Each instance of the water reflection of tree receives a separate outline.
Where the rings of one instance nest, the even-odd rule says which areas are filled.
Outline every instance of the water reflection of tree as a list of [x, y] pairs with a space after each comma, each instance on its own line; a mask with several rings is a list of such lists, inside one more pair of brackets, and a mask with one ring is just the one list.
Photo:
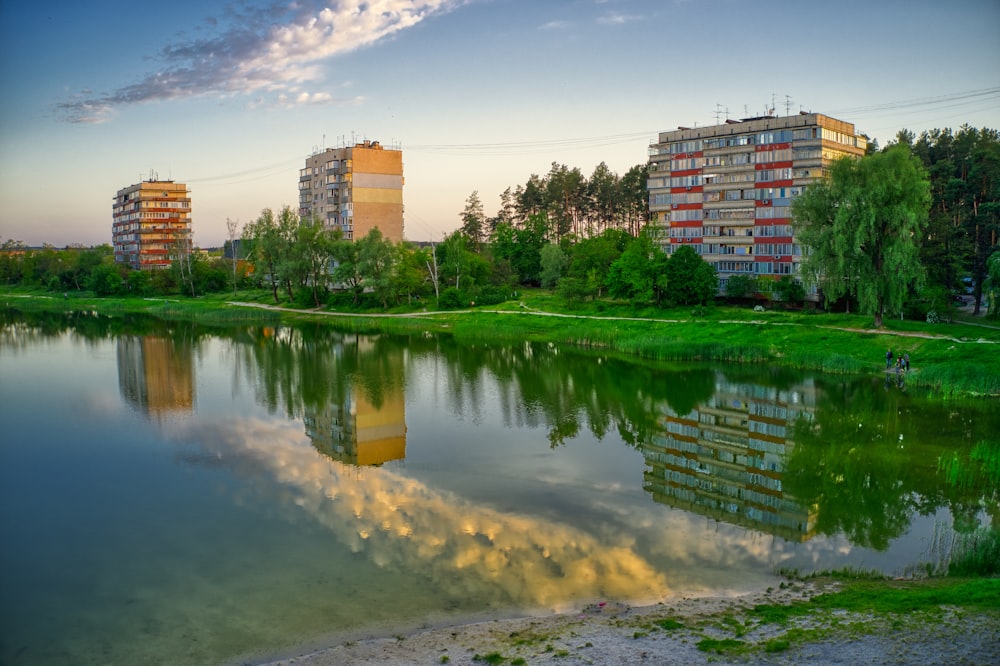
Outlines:
[[785, 488], [801, 502], [818, 505], [817, 531], [827, 534], [845, 533], [852, 543], [881, 550], [907, 529], [914, 514], [928, 515], [947, 506], [954, 517], [956, 529], [974, 529], [979, 511], [997, 512], [997, 482], [982, 475], [964, 484], [943, 483], [938, 460], [945, 455], [968, 461], [974, 447], [974, 432], [998, 432], [1000, 420], [987, 406], [976, 403], [958, 405], [922, 400], [897, 392], [884, 392], [877, 382], [824, 382], [813, 423], [798, 423], [795, 434], [796, 445], [788, 460]]

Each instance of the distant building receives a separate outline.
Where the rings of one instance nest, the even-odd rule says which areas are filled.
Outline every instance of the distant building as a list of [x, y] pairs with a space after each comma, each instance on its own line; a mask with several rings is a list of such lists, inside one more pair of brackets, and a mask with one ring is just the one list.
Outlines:
[[185, 184], [151, 179], [119, 190], [115, 196], [113, 206], [113, 247], [116, 262], [126, 264], [135, 269], [149, 270], [169, 267], [174, 259], [188, 255], [191, 251], [191, 200]]
[[803, 113], [793, 116], [752, 118], [699, 128], [681, 128], [659, 134], [657, 142], [650, 146], [648, 186], [651, 222], [658, 227], [659, 239], [667, 253], [688, 244], [717, 269], [722, 292], [730, 276], [741, 274], [773, 279], [798, 274], [803, 252], [796, 240], [790, 210], [791, 201], [809, 184], [825, 176], [831, 162], [844, 155], [861, 156], [866, 152], [867, 138], [856, 133], [854, 125], [819, 114]]
[[308, 157], [299, 177], [299, 211], [302, 221], [319, 220], [327, 229], [340, 229], [346, 239], [362, 238], [377, 226], [384, 238], [400, 243], [403, 238], [403, 167], [401, 150], [384, 148], [378, 141], [366, 141], [350, 147], [329, 148]]

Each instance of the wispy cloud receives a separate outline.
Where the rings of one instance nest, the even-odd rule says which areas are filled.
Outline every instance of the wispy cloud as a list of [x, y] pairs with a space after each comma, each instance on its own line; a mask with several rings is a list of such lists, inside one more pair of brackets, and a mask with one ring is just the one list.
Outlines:
[[598, 23], [604, 25], [621, 25], [640, 20], [642, 17], [634, 15], [629, 15], [617, 13], [612, 13], [599, 17], [597, 20]]
[[160, 67], [137, 82], [106, 93], [83, 91], [58, 104], [57, 109], [66, 120], [73, 123], [100, 123], [110, 120], [118, 109], [135, 104], [170, 101], [198, 96], [216, 96], [257, 95], [256, 104], [265, 96], [271, 96], [282, 106], [305, 104], [358, 103], [359, 97], [343, 99], [322, 91], [315, 92], [304, 89], [322, 80], [324, 60], [378, 43], [432, 16], [452, 10], [469, 0], [303, 0], [288, 2], [270, 0], [268, 5], [231, 8], [225, 16], [213, 17], [207, 22], [214, 34], [207, 38], [179, 42], [163, 48], [156, 60]]

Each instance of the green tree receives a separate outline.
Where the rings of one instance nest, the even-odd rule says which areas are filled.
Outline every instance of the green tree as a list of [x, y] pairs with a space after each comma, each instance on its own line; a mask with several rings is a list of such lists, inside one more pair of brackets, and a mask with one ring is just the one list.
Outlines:
[[661, 302], [668, 285], [668, 276], [666, 268], [668, 259], [661, 249], [653, 243], [648, 234], [642, 234], [632, 240], [618, 259], [613, 262], [608, 273], [607, 282], [609, 294], [613, 297], [627, 299], [635, 306], [653, 301]]
[[440, 273], [443, 281], [454, 279], [454, 287], [461, 291], [463, 287], [463, 279], [467, 286], [471, 286], [473, 280], [471, 273], [472, 254], [469, 250], [467, 237], [461, 231], [457, 231], [446, 237], [444, 241], [437, 249], [441, 254], [439, 261]]
[[338, 228], [334, 230], [327, 230], [319, 220], [314, 220], [310, 223], [299, 224], [296, 229], [296, 236], [292, 254], [297, 265], [298, 287], [309, 290], [314, 307], [320, 307], [323, 299], [327, 293], [334, 244], [342, 238], [342, 231]]
[[1000, 318], [1000, 249], [991, 255], [987, 261], [987, 266], [988, 276], [985, 282], [983, 291], [987, 299], [989, 317], [995, 319]]
[[540, 283], [543, 288], [552, 288], [562, 277], [569, 260], [566, 254], [558, 244], [550, 243], [542, 247], [540, 253], [541, 272], [540, 277]]
[[881, 327], [885, 312], [899, 312], [909, 290], [920, 285], [924, 273], [919, 258], [919, 244], [926, 227], [930, 201], [929, 184], [925, 170], [906, 145], [896, 145], [881, 153], [856, 159], [847, 157], [832, 162], [828, 180], [812, 185], [794, 201], [792, 210], [799, 238], [811, 251], [805, 262], [806, 279], [819, 282], [828, 301], [855, 292], [861, 310], [874, 316], [875, 325]]
[[472, 250], [478, 252], [486, 236], [486, 218], [483, 205], [480, 199], [478, 191], [473, 191], [466, 200], [465, 207], [460, 215], [462, 223], [461, 230], [467, 239]]
[[355, 306], [359, 301], [363, 288], [364, 275], [361, 270], [360, 259], [360, 246], [351, 240], [339, 239], [332, 244], [331, 253], [336, 263], [333, 273], [334, 282], [351, 290], [353, 294], [353, 301]]
[[405, 296], [409, 302], [415, 298], [419, 298], [424, 292], [428, 291], [427, 286], [431, 282], [428, 272], [428, 265], [430, 261], [431, 252], [411, 244], [402, 244], [399, 248], [399, 255], [397, 268], [395, 274], [395, 291], [401, 296]]
[[746, 274], [734, 274], [728, 278], [725, 289], [727, 297], [738, 299], [742, 299], [752, 297], [758, 290], [757, 280], [754, 276]]
[[803, 284], [791, 276], [786, 275], [782, 277], [773, 285], [772, 292], [780, 301], [787, 303], [801, 303], [805, 298], [806, 293]]
[[366, 236], [356, 241], [359, 245], [358, 255], [359, 271], [363, 277], [363, 287], [371, 289], [382, 304], [383, 308], [387, 308], [389, 299], [394, 296], [394, 289], [396, 285], [395, 270], [397, 259], [397, 252], [391, 240], [385, 238], [377, 227], [370, 230]]
[[706, 304], [714, 298], [718, 291], [718, 279], [714, 266], [708, 263], [689, 245], [682, 245], [670, 255], [665, 267], [667, 281], [666, 300], [671, 303], [682, 305]]
[[278, 289], [281, 282], [281, 272], [283, 264], [287, 261], [287, 251], [277, 219], [272, 209], [266, 207], [257, 219], [247, 225], [244, 233], [252, 240], [253, 256], [257, 277], [270, 287], [275, 303], [279, 302]]

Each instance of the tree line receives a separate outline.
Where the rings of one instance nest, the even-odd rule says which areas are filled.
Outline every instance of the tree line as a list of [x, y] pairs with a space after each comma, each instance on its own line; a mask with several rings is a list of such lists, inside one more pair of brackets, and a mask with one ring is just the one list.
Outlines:
[[[532, 174], [524, 184], [507, 188], [501, 195], [495, 215], [489, 216], [476, 190], [466, 199], [455, 230], [436, 243], [392, 242], [376, 230], [353, 241], [313, 220], [301, 220], [294, 209], [266, 210], [239, 231], [231, 222], [225, 257], [211, 257], [197, 253], [163, 271], [139, 272], [114, 264], [111, 247], [30, 250], [9, 239], [0, 250], [0, 283], [41, 285], [54, 291], [89, 290], [99, 295], [199, 294], [252, 287], [267, 288], [276, 302], [361, 309], [426, 306], [452, 308], [501, 302], [525, 285], [551, 289], [569, 304], [600, 298], [622, 299], [639, 306], [708, 303], [719, 294], [715, 269], [688, 246], [668, 255], [662, 252], [650, 227], [645, 163], [632, 167], [621, 178], [601, 162], [588, 179], [579, 169], [553, 162], [547, 175]], [[923, 132], [919, 137], [905, 129], [882, 151], [873, 143], [867, 156], [833, 162], [828, 180], [811, 186], [793, 204], [796, 232], [807, 249], [803, 275], [772, 280], [746, 275], [729, 276], [723, 297], [740, 300], [767, 298], [787, 302], [803, 301], [806, 285], [816, 283], [826, 301], [880, 316], [903, 313], [915, 319], [946, 310], [957, 294], [972, 299], [976, 308], [1000, 286], [1000, 136], [996, 130], [961, 127], [957, 133], [948, 129]]]

